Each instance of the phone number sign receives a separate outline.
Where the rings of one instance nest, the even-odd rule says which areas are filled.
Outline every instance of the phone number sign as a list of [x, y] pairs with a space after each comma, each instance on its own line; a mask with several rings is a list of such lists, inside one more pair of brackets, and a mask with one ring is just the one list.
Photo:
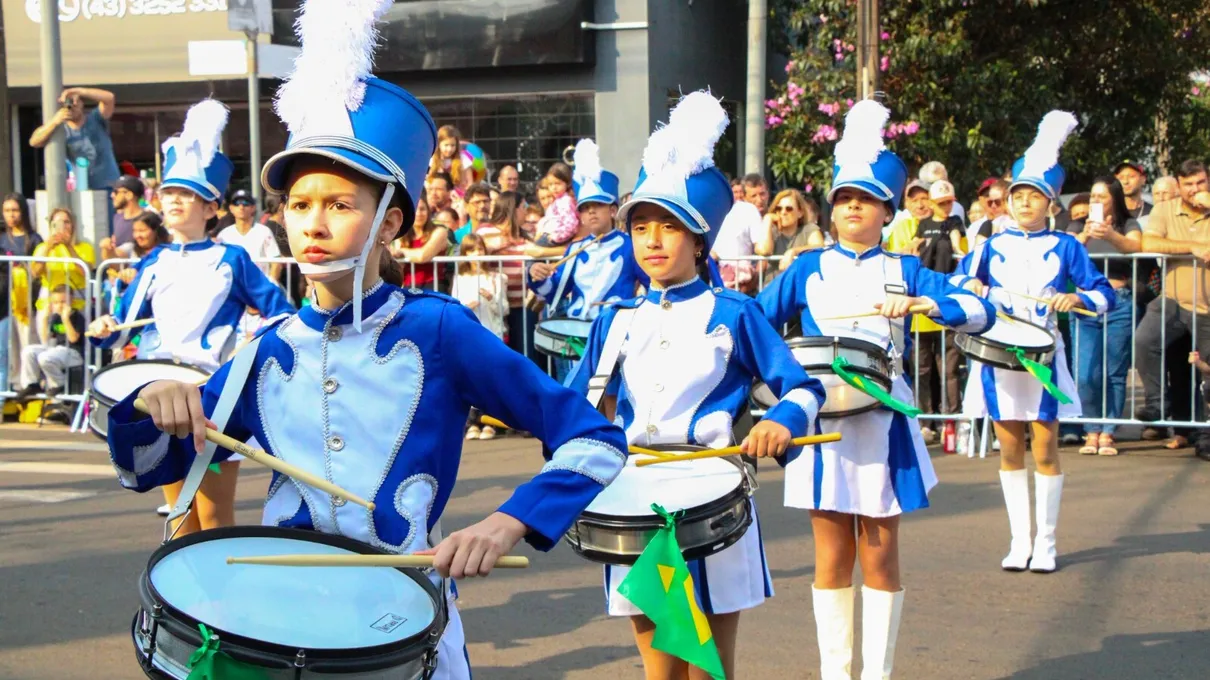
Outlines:
[[[119, 19], [131, 16], [147, 16], [198, 13], [227, 12], [228, 6], [227, 0], [58, 0], [59, 18], [60, 22], [70, 22], [80, 19], [88, 20], [97, 19]], [[25, 5], [26, 15], [35, 23], [41, 22], [41, 0], [26, 0]]]

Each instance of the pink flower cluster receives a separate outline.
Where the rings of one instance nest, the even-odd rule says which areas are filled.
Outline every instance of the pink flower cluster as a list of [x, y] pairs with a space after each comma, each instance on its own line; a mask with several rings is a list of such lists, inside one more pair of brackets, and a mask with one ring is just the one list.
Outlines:
[[766, 118], [766, 127], [770, 129], [774, 128], [784, 123], [784, 119], [780, 116], [769, 114]]
[[847, 43], [838, 38], [834, 39], [832, 44], [835, 61], [841, 61], [846, 57], [846, 52], [851, 53], [855, 51], [855, 45], [853, 44]]
[[839, 136], [837, 129], [831, 125], [821, 124], [812, 137], [812, 142], [818, 144], [828, 141], [835, 141]]
[[888, 71], [890, 64], [890, 57], [885, 55], [880, 58], [880, 71], [884, 72]]
[[1196, 85], [1192, 87], [1191, 92], [1194, 96], [1200, 96], [1201, 94], [1201, 89], [1197, 86]]
[[808, 182], [804, 184], [804, 191], [809, 194], [813, 191], [813, 184], [809, 182]]
[[835, 116], [840, 111], [841, 105], [838, 103], [820, 103], [818, 107], [819, 111], [829, 116]]
[[915, 121], [910, 121], [906, 123], [891, 123], [884, 132], [884, 137], [891, 139], [902, 135], [907, 136], [914, 135], [919, 131], [920, 127], [919, 123]]

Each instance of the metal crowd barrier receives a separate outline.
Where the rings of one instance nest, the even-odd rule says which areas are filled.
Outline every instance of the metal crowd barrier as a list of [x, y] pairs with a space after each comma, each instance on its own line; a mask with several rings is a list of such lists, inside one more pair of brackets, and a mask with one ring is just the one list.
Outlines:
[[[1182, 428], [1210, 428], [1210, 423], [1199, 420], [1200, 402], [1198, 389], [1190, 389], [1188, 418], [1165, 417], [1149, 423], [1137, 419], [1140, 395], [1138, 363], [1134, 337], [1145, 310], [1139, 308], [1141, 266], [1149, 261], [1158, 261], [1161, 285], [1160, 299], [1165, 297], [1169, 260], [1193, 260], [1193, 278], [1196, 282], [1205, 264], [1195, 258], [1141, 253], [1137, 254], [1099, 254], [1091, 256], [1107, 271], [1111, 260], [1131, 261], [1130, 299], [1131, 311], [1130, 368], [1121, 418], [1084, 417], [1060, 420], [1063, 424], [1136, 425]], [[85, 295], [84, 315], [87, 322], [111, 310], [114, 298], [108, 293], [109, 269], [127, 266], [137, 261], [132, 259], [110, 259], [98, 263], [95, 270], [81, 259], [0, 256], [0, 261], [11, 269], [26, 268], [30, 292], [36, 287], [28, 270], [34, 263], [68, 265], [79, 269], [87, 285], [73, 292]], [[940, 330], [939, 368], [934, 366], [939, 385], [940, 413], [921, 413], [921, 421], [967, 423], [970, 428], [965, 451], [967, 456], [986, 455], [989, 426], [979, 427], [979, 419], [959, 413], [961, 404], [950, 404], [945, 387], [945, 366], [949, 351], [947, 329]], [[523, 289], [528, 291], [528, 264], [538, 260], [527, 256], [493, 255], [473, 257], [439, 256], [424, 264], [401, 262], [414, 280], [423, 267], [432, 267], [431, 286], [447, 292], [447, 280], [459, 263], [477, 262], [501, 274], [508, 263], [519, 263]], [[742, 292], [757, 295], [776, 275], [780, 256], [725, 258], [719, 264], [739, 265], [745, 262], [752, 270], [753, 280]], [[1168, 350], [1169, 314], [1177, 313], [1174, 302], [1160, 305], [1160, 413], [1165, 416], [1174, 399], [1167, 394], [1168, 380], [1165, 369]], [[57, 398], [82, 405], [91, 386], [92, 376], [101, 364], [101, 351], [91, 346], [86, 353], [81, 391], [64, 392]], [[10, 313], [9, 337], [1, 339], [12, 347], [24, 347], [27, 343], [13, 343], [13, 333], [25, 333], [26, 339], [37, 326], [36, 301], [31, 293], [23, 302], [29, 325], [20, 328]], [[520, 308], [521, 343], [510, 343], [533, 358], [531, 322], [537, 321], [522, 297]], [[1104, 414], [1110, 404], [1109, 355], [1102, 350], [1100, 410]], [[908, 370], [914, 384], [920, 383], [920, 331], [914, 331], [914, 350]], [[1070, 314], [1070, 350], [1080, 347], [1084, 324]], [[1195, 304], [1189, 323], [1193, 347], [1197, 347], [1199, 315]], [[256, 258], [258, 264], [294, 264], [293, 258]], [[1081, 383], [1079, 360], [1069, 362], [1069, 369], [1077, 386]], [[10, 370], [8, 384], [0, 385], [0, 395], [11, 397], [16, 393], [9, 388], [16, 377]], [[1189, 364], [1190, 384], [1196, 386], [1199, 378], [1196, 367]], [[1109, 336], [1108, 323], [1100, 323], [1102, 348]], [[5, 294], [12, 298], [15, 276], [9, 275]], [[20, 355], [10, 352], [9, 364], [19, 370]], [[293, 290], [292, 268], [286, 266], [287, 288]], [[72, 427], [82, 427], [80, 408]], [[975, 447], [975, 440], [982, 429], [981, 446]], [[965, 359], [959, 365], [959, 375], [969, 363]], [[1195, 290], [1195, 302], [1203, 292]], [[763, 412], [757, 409], [752, 412], [758, 416]], [[728, 286], [737, 288], [733, 280]]]

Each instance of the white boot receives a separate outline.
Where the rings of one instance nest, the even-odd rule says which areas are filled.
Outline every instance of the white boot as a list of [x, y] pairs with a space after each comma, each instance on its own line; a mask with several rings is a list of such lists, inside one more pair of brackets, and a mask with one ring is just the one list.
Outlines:
[[1056, 570], [1056, 532], [1064, 480], [1064, 475], [1048, 476], [1035, 472], [1036, 514], [1037, 534], [1033, 549], [1033, 558], [1030, 565], [1031, 571], [1039, 573], [1050, 573]]
[[852, 680], [851, 671], [854, 618], [854, 590], [852, 586], [846, 588], [821, 590], [812, 586], [814, 612], [821, 663], [821, 680]]
[[1000, 470], [1000, 480], [1009, 520], [1011, 537], [1010, 552], [1002, 561], [1002, 569], [1009, 571], [1024, 571], [1029, 565], [1031, 554], [1031, 522], [1028, 473], [1025, 469], [1011, 471]]
[[889, 680], [892, 674], [895, 648], [902, 610], [904, 594], [903, 590], [894, 593], [876, 590], [862, 586], [863, 612], [863, 631], [862, 650], [863, 664], [861, 680]]

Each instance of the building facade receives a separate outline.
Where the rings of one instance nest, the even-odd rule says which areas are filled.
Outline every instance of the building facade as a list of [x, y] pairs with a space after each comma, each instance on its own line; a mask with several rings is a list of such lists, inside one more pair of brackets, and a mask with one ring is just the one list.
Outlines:
[[[633, 184], [648, 134], [680, 93], [709, 87], [737, 117], [741, 115], [746, 71], [746, 0], [397, 0], [382, 26], [383, 45], [376, 58], [375, 73], [412, 91], [428, 106], [438, 125], [452, 124], [486, 151], [492, 172], [505, 162], [518, 165], [525, 183], [533, 183], [581, 137], [595, 137], [602, 148], [602, 162], [622, 176], [624, 191]], [[223, 148], [237, 163], [237, 183], [249, 183], [248, 103], [246, 81], [190, 75], [189, 42], [242, 38], [226, 28], [226, 0], [59, 0], [65, 85], [98, 86], [115, 92], [119, 106], [110, 126], [118, 159], [155, 172], [161, 142], [181, 129], [185, 108], [207, 95], [221, 99], [233, 109]], [[28, 146], [28, 137], [41, 122], [37, 12], [40, 0], [2, 0], [6, 29], [15, 176], [20, 190], [32, 194], [42, 180], [41, 154]], [[270, 109], [277, 80], [261, 81], [262, 155], [267, 157], [284, 146], [287, 136]], [[719, 148], [718, 166], [734, 175], [741, 159], [742, 124], [734, 121]], [[290, 44], [298, 0], [274, 0], [274, 43]]]

